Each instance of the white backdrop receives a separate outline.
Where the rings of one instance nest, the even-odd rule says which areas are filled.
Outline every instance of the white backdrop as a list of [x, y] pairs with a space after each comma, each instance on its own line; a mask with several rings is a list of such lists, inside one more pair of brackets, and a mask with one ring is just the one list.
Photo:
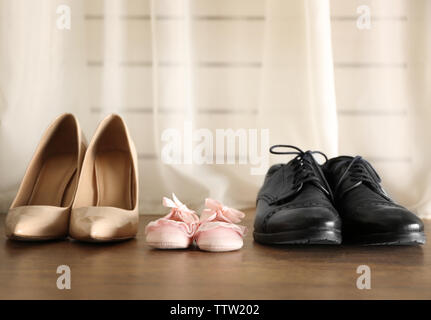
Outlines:
[[[180, 138], [187, 143], [184, 124], [190, 124], [194, 130], [205, 128], [214, 137], [217, 129], [269, 129], [269, 144], [286, 143], [323, 151], [332, 157], [338, 154], [363, 155], [381, 172], [385, 187], [395, 199], [424, 217], [431, 217], [431, 151], [428, 145], [431, 133], [428, 123], [431, 119], [430, 65], [431, 39], [431, 4], [425, 0], [363, 0], [302, 1], [264, 0], [129, 0], [53, 1], [0, 0], [0, 211], [6, 211], [15, 193], [26, 166], [45, 127], [61, 112], [76, 113], [89, 140], [100, 118], [111, 112], [117, 112], [125, 118], [138, 148], [141, 184], [141, 213], [163, 213], [161, 198], [173, 192], [191, 208], [199, 209], [208, 195], [237, 208], [252, 207], [264, 175], [250, 175], [252, 165], [237, 163], [248, 155], [238, 151], [233, 164], [164, 164], [159, 157], [165, 144], [160, 138], [166, 129], [177, 129]], [[71, 30], [58, 30], [56, 23], [60, 16], [55, 10], [64, 3], [71, 8]], [[356, 10], [363, 4], [372, 16], [369, 27], [357, 19], [365, 12]], [[270, 156], [270, 163], [289, 160], [282, 157]]]

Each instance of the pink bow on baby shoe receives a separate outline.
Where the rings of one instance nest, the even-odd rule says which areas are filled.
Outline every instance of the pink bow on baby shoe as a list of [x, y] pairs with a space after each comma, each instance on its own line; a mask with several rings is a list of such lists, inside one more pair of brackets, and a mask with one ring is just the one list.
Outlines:
[[193, 224], [198, 223], [199, 219], [195, 212], [190, 209], [177, 198], [173, 192], [172, 196], [173, 200], [163, 196], [163, 206], [173, 209], [171, 211], [165, 218], [174, 220], [178, 221], [182, 221], [188, 224]]
[[238, 223], [245, 217], [244, 213], [236, 209], [225, 206], [218, 201], [213, 199], [207, 198], [205, 201], [206, 209], [204, 209], [201, 215], [201, 221], [211, 220], [219, 219], [231, 223]]

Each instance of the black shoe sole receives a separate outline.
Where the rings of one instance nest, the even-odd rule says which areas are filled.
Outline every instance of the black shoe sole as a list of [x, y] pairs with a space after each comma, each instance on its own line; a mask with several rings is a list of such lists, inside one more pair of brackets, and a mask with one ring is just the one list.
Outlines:
[[341, 231], [337, 230], [317, 229], [302, 229], [300, 230], [295, 230], [277, 233], [262, 233], [254, 232], [253, 234], [255, 241], [262, 244], [275, 245], [302, 244], [340, 244], [342, 240]]
[[418, 245], [425, 244], [426, 238], [424, 232], [420, 232], [400, 233], [392, 232], [390, 233], [381, 233], [365, 235], [346, 238], [345, 241], [347, 244], [368, 245]]

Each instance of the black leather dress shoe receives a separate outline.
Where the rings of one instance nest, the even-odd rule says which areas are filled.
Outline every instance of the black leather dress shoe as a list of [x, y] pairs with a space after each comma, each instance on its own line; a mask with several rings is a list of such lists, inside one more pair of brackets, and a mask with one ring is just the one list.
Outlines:
[[425, 244], [424, 223], [415, 215], [390, 199], [380, 185], [381, 179], [370, 163], [359, 156], [355, 157], [341, 156], [328, 161], [322, 166], [327, 179], [330, 184], [334, 194], [335, 204], [342, 220], [343, 242], [370, 245], [396, 245]]
[[[275, 164], [267, 172], [264, 183], [258, 194], [256, 216], [254, 226], [254, 237], [255, 241], [265, 244], [341, 244], [341, 227], [340, 218], [332, 203], [332, 193], [319, 164], [313, 157], [313, 153], [318, 153], [327, 157], [319, 151], [303, 151], [296, 147], [287, 145], [277, 145], [270, 148], [270, 152], [276, 154], [295, 154], [295, 158], [286, 164]], [[295, 149], [295, 152], [279, 152], [274, 150], [281, 147]]]

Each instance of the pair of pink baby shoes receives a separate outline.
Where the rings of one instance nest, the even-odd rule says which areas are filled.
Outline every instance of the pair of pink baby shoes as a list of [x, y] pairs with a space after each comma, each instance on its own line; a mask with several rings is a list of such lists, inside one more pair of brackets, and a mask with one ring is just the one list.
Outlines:
[[171, 208], [170, 213], [164, 217], [151, 222], [147, 225], [145, 230], [147, 243], [153, 247], [161, 249], [181, 249], [188, 248], [195, 240], [197, 245], [202, 250], [216, 252], [239, 250], [243, 245], [243, 237], [246, 231], [245, 227], [236, 224], [245, 216], [243, 212], [227, 207], [215, 200], [206, 198], [205, 203], [206, 207], [199, 218], [195, 212], [179, 201], [173, 193], [173, 200], [163, 197], [163, 206]]

